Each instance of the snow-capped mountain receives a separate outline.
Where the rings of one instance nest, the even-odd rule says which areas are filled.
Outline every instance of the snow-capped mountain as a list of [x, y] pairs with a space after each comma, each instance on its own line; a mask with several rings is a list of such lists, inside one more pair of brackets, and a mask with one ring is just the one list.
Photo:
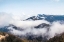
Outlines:
[[[64, 21], [64, 15], [47, 15], [43, 14], [39, 14], [36, 16], [32, 16], [28, 18], [25, 20], [23, 21], [29, 20], [33, 21], [38, 20], [47, 20], [49, 22], [59, 21]], [[17, 30], [18, 30], [22, 31], [23, 29], [12, 24], [8, 24], [10, 25], [2, 27], [1, 26], [0, 31], [8, 32], [10, 30], [9, 27], [11, 27]], [[35, 28], [49, 28], [51, 25], [50, 24], [42, 23], [36, 26], [33, 27]], [[62, 23], [64, 22], [60, 22]]]
[[40, 14], [36, 15], [38, 16], [33, 16], [26, 19], [27, 20], [44, 20], [42, 19], [49, 21], [49, 22], [58, 21], [64, 21], [64, 15], [50, 15]]
[[[39, 14], [36, 16], [32, 16], [28, 18], [25, 20], [21, 21], [21, 20], [17, 22], [12, 23], [14, 24], [9, 24], [8, 26], [0, 27], [0, 31], [10, 33], [18, 36], [19, 37], [23, 37], [21, 38], [26, 37], [28, 39], [32, 39], [30, 40], [34, 39], [32, 40], [37, 39], [41, 40], [41, 37], [44, 42], [45, 42], [45, 39], [46, 41], [49, 36], [49, 33], [53, 31], [53, 26], [55, 30], [55, 28], [57, 28], [58, 27], [59, 29], [58, 24], [62, 30], [63, 26], [62, 23], [64, 23], [63, 20], [64, 22], [64, 15], [49, 15]], [[57, 23], [53, 23], [55, 24], [52, 23], [56, 21], [60, 21], [61, 23], [62, 24]], [[45, 21], [44, 22], [44, 20], [45, 20]], [[25, 27], [26, 27], [26, 28], [25, 29]], [[56, 29], [56, 30], [57, 30], [58, 29]], [[54, 33], [55, 35], [55, 32]]]

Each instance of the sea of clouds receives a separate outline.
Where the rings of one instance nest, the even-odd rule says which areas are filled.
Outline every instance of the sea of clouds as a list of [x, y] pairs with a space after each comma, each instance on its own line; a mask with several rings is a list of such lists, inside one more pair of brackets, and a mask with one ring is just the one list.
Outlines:
[[[36, 36], [42, 35], [42, 37], [47, 36], [49, 37], [47, 39], [51, 38], [58, 34], [60, 34], [64, 32], [64, 23], [61, 23], [61, 21], [55, 21], [51, 23], [45, 20], [37, 20], [33, 21], [25, 20], [27, 21], [18, 20], [17, 18], [17, 21], [15, 17], [15, 20], [12, 15], [5, 13], [0, 13], [0, 27], [9, 26], [7, 25], [12, 24], [16, 26], [17, 27], [19, 28], [17, 29], [16, 29], [11, 26], [12, 27], [8, 27], [10, 33], [13, 33], [11, 34], [22, 36], [22, 35], [25, 36], [28, 34], [31, 35], [38, 35]], [[49, 28], [49, 31], [48, 29], [44, 27], [45, 28], [37, 28], [39, 29], [33, 27], [40, 25], [38, 24], [40, 24], [44, 23], [51, 25]], [[22, 30], [17, 30], [19, 29], [24, 29]]]

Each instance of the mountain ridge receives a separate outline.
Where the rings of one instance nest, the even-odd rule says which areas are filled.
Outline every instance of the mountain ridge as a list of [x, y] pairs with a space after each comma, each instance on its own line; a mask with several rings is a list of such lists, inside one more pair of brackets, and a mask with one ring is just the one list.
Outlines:
[[33, 16], [26, 19], [27, 20], [46, 20], [50, 22], [59, 21], [64, 21], [64, 15], [50, 15], [40, 14], [36, 15], [38, 16]]

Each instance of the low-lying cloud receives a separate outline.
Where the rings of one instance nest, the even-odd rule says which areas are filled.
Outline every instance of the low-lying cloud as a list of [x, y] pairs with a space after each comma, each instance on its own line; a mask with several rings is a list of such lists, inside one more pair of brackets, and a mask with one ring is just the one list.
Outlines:
[[47, 39], [51, 38], [58, 34], [60, 34], [64, 32], [64, 24], [60, 24], [59, 22], [53, 22], [50, 27], [49, 30], [46, 28], [38, 28], [38, 29], [33, 27], [33, 28], [30, 27], [26, 29], [26, 28], [24, 28], [25, 30], [22, 31], [18, 30], [12, 29], [12, 31], [9, 31], [12, 33], [16, 35], [21, 35], [19, 36], [24, 35], [26, 36], [27, 32], [30, 36], [30, 32], [32, 35], [39, 35], [37, 36], [42, 35], [42, 37], [47, 36], [48, 38]]
[[7, 26], [11, 20], [12, 19], [11, 15], [10, 15], [6, 13], [0, 13], [0, 27]]
[[32, 21], [27, 20], [29, 21], [14, 21], [10, 23], [16, 26], [24, 29], [25, 28], [33, 28], [34, 26], [38, 26], [39, 24], [44, 23], [48, 24], [50, 23], [44, 20], [40, 20]]
[[53, 1], [59, 2], [61, 0], [50, 0]]
[[[7, 14], [0, 14], [0, 27], [10, 25], [8, 24], [12, 24], [16, 26], [17, 27], [19, 27], [16, 29], [11, 26], [9, 27], [8, 28], [9, 31], [7, 32], [13, 33], [11, 34], [22, 36], [26, 36], [27, 34], [31, 35], [35, 35], [40, 36], [41, 34], [43, 38], [44, 37], [47, 36], [48, 38], [47, 39], [54, 37], [56, 34], [60, 34], [64, 32], [64, 24], [61, 23], [61, 20], [60, 22], [58, 21], [51, 23], [45, 20], [39, 20], [31, 21], [25, 20], [27, 21], [15, 20], [12, 18], [13, 17]], [[43, 23], [45, 23], [51, 25], [49, 28], [49, 29], [45, 27], [43, 28], [37, 28], [39, 29], [35, 28], [34, 27], [39, 25]], [[20, 29], [24, 29], [22, 30], [17, 30], [20, 28]]]

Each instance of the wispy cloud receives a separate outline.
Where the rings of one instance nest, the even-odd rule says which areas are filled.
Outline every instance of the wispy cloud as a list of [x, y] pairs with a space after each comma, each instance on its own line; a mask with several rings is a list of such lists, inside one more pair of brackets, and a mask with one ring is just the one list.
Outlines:
[[11, 15], [3, 12], [1, 12], [0, 15], [0, 27], [8, 25], [11, 19]]
[[[64, 24], [60, 24], [60, 22], [56, 21], [58, 22], [53, 22], [53, 23], [49, 25], [51, 25], [49, 29], [49, 30], [46, 28], [37, 28], [39, 29], [34, 28], [34, 25], [35, 23], [31, 25], [33, 27], [30, 27], [30, 24], [28, 28], [24, 28], [25, 29], [24, 30], [20, 30], [22, 31], [12, 28], [14, 27], [9, 27], [10, 31], [9, 32], [13, 33], [11, 34], [22, 36], [20, 35], [25, 36], [28, 34], [28, 35], [35, 35], [40, 36], [41, 34], [43, 38], [44, 37], [47, 36], [48, 38], [47, 39], [51, 38], [57, 35], [58, 34], [60, 34], [64, 32]], [[27, 25], [26, 23], [25, 25], [20, 27], [21, 29], [23, 29], [22, 27], [28, 26]], [[28, 21], [24, 22], [27, 23], [27, 22]], [[37, 23], [39, 22], [37, 21], [36, 21]], [[33, 22], [33, 21], [32, 20], [32, 22]], [[29, 24], [29, 23], [28, 22], [28, 24]], [[31, 33], [32, 34], [30, 34], [30, 33]]]
[[[42, 37], [48, 36], [48, 39], [53, 37], [57, 34], [60, 34], [64, 32], [64, 24], [60, 24], [60, 22], [56, 22], [50, 23], [49, 22], [45, 20], [41, 20], [31, 21], [23, 21], [16, 19], [18, 20], [13, 19], [11, 15], [6, 13], [0, 13], [0, 28], [2, 26], [6, 26], [10, 24], [12, 24], [16, 26], [16, 27], [20, 27], [21, 28], [14, 29], [12, 26], [6, 29], [9, 29], [9, 32], [15, 35], [20, 35], [18, 36], [25, 35], [25, 37], [28, 33], [30, 36], [30, 32], [32, 35], [37, 35], [38, 36], [42, 35]], [[51, 25], [49, 28], [49, 31], [48, 29], [44, 27], [45, 28], [41, 28], [37, 29], [33, 27], [40, 25], [41, 23], [45, 23]], [[22, 30], [17, 30], [19, 29], [24, 29]]]
[[50, 0], [52, 1], [59, 2], [61, 0]]

